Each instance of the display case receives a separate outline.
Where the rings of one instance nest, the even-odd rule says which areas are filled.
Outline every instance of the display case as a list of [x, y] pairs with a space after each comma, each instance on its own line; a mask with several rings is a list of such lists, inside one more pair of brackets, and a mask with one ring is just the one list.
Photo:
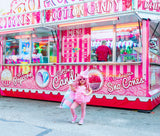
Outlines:
[[[4, 64], [27, 64], [50, 63], [56, 63], [57, 61], [57, 43], [53, 37], [51, 32], [47, 30], [47, 32], [45, 28], [40, 28], [39, 27], [38, 31], [29, 31], [25, 32], [15, 33], [8, 34], [4, 36], [4, 54], [5, 52], [4, 59]], [[41, 32], [42, 30], [43, 29], [43, 32]]]

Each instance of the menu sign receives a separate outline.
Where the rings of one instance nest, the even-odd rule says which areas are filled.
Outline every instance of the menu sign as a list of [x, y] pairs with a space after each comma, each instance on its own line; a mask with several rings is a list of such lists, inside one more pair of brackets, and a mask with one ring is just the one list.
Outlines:
[[90, 36], [90, 28], [81, 28], [77, 29], [73, 29], [67, 30], [62, 31], [62, 62], [86, 62], [90, 61], [89, 53], [90, 47], [89, 48]]

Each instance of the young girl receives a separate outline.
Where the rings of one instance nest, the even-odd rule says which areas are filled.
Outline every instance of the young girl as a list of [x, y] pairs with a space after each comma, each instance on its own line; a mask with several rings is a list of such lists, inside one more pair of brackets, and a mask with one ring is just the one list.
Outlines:
[[[80, 125], [84, 124], [83, 123], [86, 111], [86, 103], [90, 101], [91, 97], [90, 95], [92, 92], [93, 91], [89, 89], [88, 83], [87, 79], [88, 77], [86, 73], [86, 71], [82, 72], [81, 72], [78, 76], [75, 82], [75, 83], [71, 84], [70, 87], [71, 85], [71, 90], [75, 92], [74, 98], [74, 102], [72, 104], [70, 108], [71, 108], [71, 112], [73, 117], [72, 122], [72, 123], [76, 123], [75, 122], [77, 118], [77, 114], [76, 116], [75, 110], [80, 104], [81, 106], [81, 118], [79, 122]], [[76, 84], [76, 87], [75, 85]]]

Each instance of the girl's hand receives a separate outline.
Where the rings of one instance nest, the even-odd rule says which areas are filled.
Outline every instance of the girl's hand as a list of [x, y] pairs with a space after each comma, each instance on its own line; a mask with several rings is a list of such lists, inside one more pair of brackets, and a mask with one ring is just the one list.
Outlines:
[[75, 92], [76, 92], [75, 86], [74, 88], [72, 84], [70, 84], [71, 90]]

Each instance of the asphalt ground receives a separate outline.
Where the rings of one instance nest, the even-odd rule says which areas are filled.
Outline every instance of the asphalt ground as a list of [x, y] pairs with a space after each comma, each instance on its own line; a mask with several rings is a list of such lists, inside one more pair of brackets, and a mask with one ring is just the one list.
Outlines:
[[83, 125], [78, 125], [78, 120], [79, 122], [81, 111], [79, 106], [76, 110], [78, 115], [78, 119], [76, 123], [72, 125], [71, 121], [72, 117], [69, 109], [60, 109], [59, 107], [60, 103], [54, 102], [44, 101], [25, 99], [6, 97], [0, 97], [0, 136], [160, 136], [160, 105], [155, 108], [152, 112], [148, 113], [139, 112], [136, 110], [122, 109], [103, 107], [87, 106], [85, 120]]

